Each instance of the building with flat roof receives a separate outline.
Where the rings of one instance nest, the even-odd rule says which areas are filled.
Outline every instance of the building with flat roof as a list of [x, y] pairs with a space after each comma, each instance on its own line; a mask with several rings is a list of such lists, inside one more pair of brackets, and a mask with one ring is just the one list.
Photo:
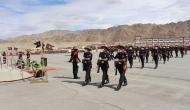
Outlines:
[[167, 38], [162, 37], [158, 38], [150, 38], [136, 37], [135, 40], [135, 45], [138, 46], [144, 45], [148, 46], [146, 45], [150, 46], [159, 45], [159, 46], [166, 45], [180, 45], [189, 46], [190, 44], [190, 37], [167, 37], [169, 38], [165, 37]]

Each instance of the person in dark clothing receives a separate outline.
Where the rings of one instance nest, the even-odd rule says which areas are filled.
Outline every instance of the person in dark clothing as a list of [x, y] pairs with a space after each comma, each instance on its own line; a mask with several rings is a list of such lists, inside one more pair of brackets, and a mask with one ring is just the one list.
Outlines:
[[167, 46], [166, 49], [167, 53], [166, 56], [168, 62], [170, 58], [170, 53], [171, 49], [170, 46]]
[[158, 66], [159, 54], [159, 48], [160, 47], [156, 46], [151, 50], [153, 51], [151, 51], [153, 59], [155, 63], [155, 68], [156, 70]]
[[136, 46], [134, 48], [135, 53], [134, 54], [134, 58], [135, 60], [138, 56], [139, 57], [138, 51], [139, 53], [139, 48], [140, 47]]
[[144, 68], [144, 63], [146, 52], [145, 48], [143, 47], [141, 47], [139, 51], [139, 56], [141, 63], [141, 68]]
[[91, 81], [91, 74], [90, 76], [91, 72], [92, 64], [92, 60], [93, 54], [91, 52], [91, 48], [85, 47], [87, 48], [83, 48], [87, 51], [84, 52], [82, 63], [83, 63], [83, 71], [86, 71], [85, 80], [84, 84], [82, 85], [84, 86], [90, 83]]
[[183, 58], [185, 49], [184, 48], [182, 45], [180, 48], [179, 46], [180, 55], [181, 53], [181, 58]]
[[30, 52], [31, 51], [27, 50], [26, 55], [27, 59], [26, 57], [27, 63], [28, 68], [30, 65]]
[[178, 56], [179, 46], [178, 48], [177, 44], [174, 48], [176, 56], [177, 59]]
[[165, 65], [166, 62], [167, 50], [165, 46], [164, 45], [161, 49], [162, 57]]
[[145, 54], [146, 58], [145, 56], [146, 60], [146, 63], [148, 63], [150, 51], [150, 48], [148, 47], [146, 47], [146, 56]]
[[129, 46], [127, 50], [128, 55], [128, 59], [130, 66], [131, 69], [133, 65], [133, 64], [134, 50], [133, 46]]
[[170, 53], [169, 51], [170, 55], [170, 58], [173, 58], [173, 53], [174, 47], [172, 46], [170, 46]]
[[81, 62], [78, 56], [78, 50], [75, 46], [72, 50], [71, 55], [69, 62], [72, 62], [73, 66], [73, 73], [74, 79], [79, 79], [78, 74], [78, 63]]
[[109, 59], [109, 55], [108, 48], [104, 46], [100, 48], [105, 49], [103, 51], [99, 53], [99, 58], [97, 62], [97, 64], [100, 70], [100, 67], [103, 73], [102, 77], [102, 81], [100, 85], [99, 84], [99, 88], [102, 88], [104, 85], [105, 84], [109, 83], [109, 77], [107, 72], [108, 72], [109, 65], [108, 61]]
[[126, 49], [122, 46], [118, 46], [118, 50], [119, 49], [115, 57], [115, 64], [116, 70], [118, 70], [120, 74], [119, 84], [118, 85], [116, 89], [115, 88], [116, 91], [120, 90], [123, 83], [125, 84], [122, 86], [126, 86], [128, 84], [125, 74], [127, 68], [126, 63], [127, 55], [124, 49]]

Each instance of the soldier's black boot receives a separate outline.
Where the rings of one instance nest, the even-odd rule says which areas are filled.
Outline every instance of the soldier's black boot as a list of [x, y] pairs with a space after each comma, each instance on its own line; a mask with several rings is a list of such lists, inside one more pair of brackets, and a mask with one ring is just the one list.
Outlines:
[[124, 81], [124, 82], [123, 86], [127, 86], [128, 85], [127, 81]]
[[104, 85], [101, 83], [98, 87], [98, 88], [102, 88]]
[[87, 83], [86, 81], [81, 85], [84, 86], [88, 85], [88, 81]]
[[154, 69], [157, 69], [158, 66], [155, 66]]
[[118, 84], [117, 88], [115, 88], [115, 91], [119, 91], [121, 88], [121, 84]]

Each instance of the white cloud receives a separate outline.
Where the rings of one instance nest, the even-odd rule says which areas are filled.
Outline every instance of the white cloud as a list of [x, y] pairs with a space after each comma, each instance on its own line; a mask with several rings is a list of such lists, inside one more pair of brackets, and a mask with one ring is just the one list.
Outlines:
[[[25, 34], [39, 33], [47, 30], [56, 29], [73, 30], [101, 28], [107, 28], [111, 26], [124, 24], [145, 23], [162, 23], [174, 22], [182, 20], [186, 20], [190, 18], [190, 2], [187, 0], [158, 0], [160, 1], [152, 0], [93, 0], [67, 0], [66, 3], [61, 4], [47, 5], [38, 5], [30, 6], [23, 4], [22, 0], [14, 0], [17, 2], [12, 3], [11, 1], [4, 3], [7, 8], [0, 7], [0, 17], [1, 15], [0, 26], [1, 26], [0, 30], [2, 33], [0, 37], [12, 37]], [[38, 2], [37, 0], [33, 1]]]

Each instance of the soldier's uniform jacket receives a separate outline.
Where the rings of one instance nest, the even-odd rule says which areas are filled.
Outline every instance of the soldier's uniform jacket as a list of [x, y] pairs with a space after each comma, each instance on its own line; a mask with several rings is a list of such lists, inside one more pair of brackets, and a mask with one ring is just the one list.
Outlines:
[[175, 46], [174, 49], [176, 52], [177, 52], [179, 48], [177, 47], [179, 46]]
[[126, 63], [127, 53], [123, 51], [124, 52], [118, 52], [115, 57], [116, 61], [115, 59], [115, 66], [117, 67], [118, 66], [122, 66], [126, 65]]
[[158, 47], [154, 47], [152, 50], [152, 56], [154, 57], [159, 55], [159, 48]]
[[184, 50], [184, 47], [181, 47], [179, 48], [180, 52], [184, 52], [185, 48]]
[[145, 56], [146, 52], [145, 48], [143, 47], [141, 47], [139, 51], [139, 56]]
[[77, 63], [81, 61], [80, 60], [78, 56], [78, 51], [77, 50], [73, 50], [71, 53], [71, 59], [70, 59], [73, 63]]
[[109, 56], [110, 54], [106, 51], [102, 52], [100, 52], [99, 57], [97, 64], [98, 65], [102, 67], [105, 66], [103, 67], [108, 67], [109, 69], [108, 59], [109, 61]]
[[[92, 67], [92, 61], [91, 63], [92, 59], [92, 55], [93, 56], [91, 52], [87, 51], [89, 52], [84, 52], [84, 56], [83, 54], [84, 59], [82, 60], [83, 66], [83, 70], [91, 69]], [[88, 60], [87, 61], [87, 59], [88, 59]]]
[[168, 57], [171, 51], [171, 47], [167, 46], [166, 48], [167, 52]]
[[149, 55], [150, 50], [147, 46], [145, 49], [146, 53], [146, 55]]
[[162, 54], [166, 55], [167, 53], [167, 49], [164, 45], [164, 48], [163, 46], [161, 50]]
[[134, 49], [131, 45], [127, 50], [128, 56], [133, 56], [134, 54]]

